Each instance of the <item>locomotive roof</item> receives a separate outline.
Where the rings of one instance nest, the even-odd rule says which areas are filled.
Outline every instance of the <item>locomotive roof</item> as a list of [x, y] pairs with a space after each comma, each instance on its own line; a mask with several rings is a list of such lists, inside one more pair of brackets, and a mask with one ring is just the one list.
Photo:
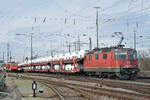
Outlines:
[[117, 49], [124, 50], [135, 50], [130, 48], [126, 48], [120, 47], [122, 48], [118, 47], [106, 47], [104, 48], [96, 48], [88, 52], [87, 54], [100, 53], [105, 52], [109, 52], [113, 51]]
[[10, 63], [17, 63], [13, 61], [11, 62], [7, 62]]

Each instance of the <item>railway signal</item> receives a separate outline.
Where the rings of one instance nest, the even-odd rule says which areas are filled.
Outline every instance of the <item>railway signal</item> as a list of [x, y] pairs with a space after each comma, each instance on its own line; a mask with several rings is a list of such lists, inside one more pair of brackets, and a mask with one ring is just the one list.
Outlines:
[[36, 96], [37, 85], [36, 81], [33, 81], [32, 86], [33, 93], [33, 97], [37, 97]]

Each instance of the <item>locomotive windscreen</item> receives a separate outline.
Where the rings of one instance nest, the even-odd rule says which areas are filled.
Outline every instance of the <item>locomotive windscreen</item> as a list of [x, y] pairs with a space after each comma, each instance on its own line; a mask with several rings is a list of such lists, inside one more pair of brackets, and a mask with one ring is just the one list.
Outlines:
[[12, 66], [16, 66], [18, 64], [12, 64]]
[[129, 53], [129, 59], [131, 60], [133, 60], [137, 59], [137, 52], [135, 51], [129, 51], [128, 55]]
[[119, 59], [123, 60], [127, 59], [127, 51], [126, 51], [118, 50], [120, 51], [115, 51], [115, 59]]

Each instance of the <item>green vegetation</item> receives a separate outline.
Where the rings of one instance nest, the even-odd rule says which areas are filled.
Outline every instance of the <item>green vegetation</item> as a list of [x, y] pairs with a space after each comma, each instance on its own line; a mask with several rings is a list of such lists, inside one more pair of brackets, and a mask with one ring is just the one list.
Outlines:
[[149, 71], [150, 73], [150, 51], [138, 51], [139, 65], [139, 66], [142, 72], [143, 71]]
[[141, 71], [150, 71], [150, 58], [140, 58], [139, 63]]

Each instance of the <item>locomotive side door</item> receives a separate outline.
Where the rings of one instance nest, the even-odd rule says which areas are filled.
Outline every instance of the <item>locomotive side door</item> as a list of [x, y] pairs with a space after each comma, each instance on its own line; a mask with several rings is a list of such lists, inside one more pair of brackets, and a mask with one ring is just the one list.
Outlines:
[[84, 58], [84, 66], [85, 68], [89, 67], [89, 55], [85, 55]]
[[113, 67], [114, 60], [113, 56], [113, 52], [111, 52], [110, 55], [110, 60], [111, 58], [110, 63], [110, 67]]
[[108, 54], [107, 53], [103, 53], [103, 58], [102, 65], [105, 69], [107, 66], [107, 62]]
[[116, 61], [117, 53], [118, 52], [114, 51], [112, 52], [111, 53], [111, 66], [112, 68], [116, 67], [117, 62]]
[[91, 68], [92, 64], [92, 55], [89, 55], [88, 58], [88, 66], [90, 66]]
[[110, 68], [112, 65], [111, 61], [112, 62], [111, 56], [111, 52], [106, 52], [104, 53], [103, 54], [103, 67], [106, 68]]

